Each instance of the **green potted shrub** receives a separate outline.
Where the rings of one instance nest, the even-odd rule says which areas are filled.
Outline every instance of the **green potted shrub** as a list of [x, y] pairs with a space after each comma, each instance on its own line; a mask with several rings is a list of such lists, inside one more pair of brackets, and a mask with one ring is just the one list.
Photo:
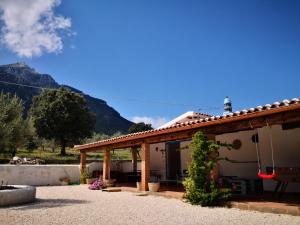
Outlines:
[[188, 176], [183, 183], [186, 191], [185, 196], [186, 200], [193, 204], [198, 204], [202, 206], [216, 206], [220, 205], [225, 204], [231, 195], [230, 190], [222, 188], [219, 185], [215, 180], [216, 175], [214, 169], [220, 159], [217, 153], [221, 146], [225, 146], [229, 149], [229, 146], [225, 144], [218, 144], [213, 141], [208, 139], [202, 132], [197, 132], [194, 136], [192, 141], [190, 145], [191, 150], [191, 162], [188, 169]]
[[95, 179], [96, 178], [93, 178], [91, 173], [90, 173], [88, 169], [84, 169], [81, 174], [80, 177], [80, 183], [83, 184], [92, 184]]

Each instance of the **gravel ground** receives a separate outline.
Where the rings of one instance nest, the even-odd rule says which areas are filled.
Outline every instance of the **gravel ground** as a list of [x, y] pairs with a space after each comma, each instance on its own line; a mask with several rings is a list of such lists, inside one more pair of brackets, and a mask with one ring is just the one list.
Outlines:
[[133, 193], [125, 192], [106, 193], [106, 192], [88, 190], [86, 186], [59, 186], [55, 187], [37, 187], [37, 194], [38, 201], [36, 203], [22, 206], [5, 208], [0, 208], [0, 225], [21, 225], [26, 224], [31, 225], [64, 224], [103, 225], [118, 224], [122, 225], [131, 224], [149, 224], [153, 225], [158, 224], [170, 225], [189, 224], [218, 225], [234, 224], [253, 225], [255, 224], [260, 225], [270, 224], [275, 225], [300, 225], [300, 217], [238, 210], [239, 209], [215, 208], [205, 208], [198, 206], [193, 206], [176, 199], [170, 199], [154, 196], [137, 196]]

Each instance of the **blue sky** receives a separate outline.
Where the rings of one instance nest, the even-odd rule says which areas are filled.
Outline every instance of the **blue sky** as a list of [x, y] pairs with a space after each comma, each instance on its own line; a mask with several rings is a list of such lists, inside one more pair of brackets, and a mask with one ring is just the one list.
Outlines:
[[[221, 1], [177, 0], [138, 0], [134, 1], [94, 0], [85, 1], [63, 0], [59, 2], [55, 0], [28, 0], [24, 7], [20, 4], [20, 0], [13, 0], [6, 4], [0, 3], [2, 14], [0, 26], [12, 29], [1, 33], [0, 64], [24, 61], [41, 73], [49, 73], [60, 83], [70, 85], [91, 95], [105, 100], [125, 117], [131, 120], [135, 117], [147, 117], [157, 125], [190, 110], [213, 114], [221, 114], [224, 96], [229, 95], [233, 102], [234, 111], [289, 98], [299, 97], [300, 69], [300, 1], [251, 0], [247, 1], [233, 0]], [[32, 32], [21, 44], [27, 41], [26, 52], [23, 47], [2, 39], [9, 32], [19, 32], [14, 24], [23, 25], [27, 20], [28, 29], [20, 31], [26, 33], [40, 20], [28, 19], [34, 13], [41, 15], [41, 22], [45, 15], [50, 15], [51, 22], [42, 24], [52, 28], [43, 30], [52, 34], [39, 37], [39, 31]], [[44, 47], [36, 48], [35, 44], [42, 38], [51, 38], [56, 36], [61, 40], [50, 45], [48, 39], [41, 44], [46, 43]], [[26, 17], [18, 20], [5, 14], [11, 6], [18, 16], [22, 11]], [[37, 12], [28, 10], [28, 4], [49, 4]], [[53, 14], [43, 14], [43, 9]]]

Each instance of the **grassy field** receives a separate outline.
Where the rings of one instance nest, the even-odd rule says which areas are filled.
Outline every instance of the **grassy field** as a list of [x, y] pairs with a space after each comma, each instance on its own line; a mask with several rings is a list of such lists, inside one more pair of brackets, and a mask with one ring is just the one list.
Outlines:
[[[32, 151], [30, 151], [23, 149], [19, 149], [17, 152], [16, 156], [29, 158], [37, 158], [42, 159], [46, 161], [58, 163], [66, 163], [69, 161], [77, 161], [79, 162], [80, 157], [80, 153], [79, 152], [72, 149], [67, 149], [66, 151], [67, 155], [65, 156], [61, 156], [60, 154], [60, 150], [55, 148], [54, 152], [50, 149], [46, 149], [44, 150], [40, 149]], [[112, 152], [112, 160], [131, 160], [131, 154], [129, 149], [125, 149], [123, 150], [116, 150]], [[88, 153], [87, 156], [87, 160], [102, 160], [103, 158], [103, 153]], [[0, 154], [0, 162], [6, 162], [12, 158], [9, 154]]]

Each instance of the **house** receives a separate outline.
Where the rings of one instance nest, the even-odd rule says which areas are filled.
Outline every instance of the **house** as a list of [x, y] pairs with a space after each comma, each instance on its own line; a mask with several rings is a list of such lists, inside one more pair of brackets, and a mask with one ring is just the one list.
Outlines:
[[[234, 145], [235, 149], [229, 151], [226, 149], [220, 149], [220, 157], [228, 157], [231, 161], [221, 161], [218, 168], [220, 176], [234, 176], [249, 179], [257, 179], [258, 167], [256, 153], [255, 141], [258, 133], [258, 148], [260, 149], [261, 161], [264, 172], [267, 167], [272, 167], [272, 155], [270, 137], [273, 141], [275, 166], [283, 169], [295, 168], [296, 170], [300, 168], [300, 156], [299, 152], [300, 140], [300, 101], [297, 97], [291, 100], [283, 100], [283, 101], [234, 112], [229, 112], [222, 116], [211, 116], [189, 112], [173, 120], [158, 129], [126, 135], [110, 139], [88, 144], [76, 146], [74, 147], [81, 152], [81, 169], [85, 169], [85, 158], [87, 152], [103, 151], [105, 153], [103, 167], [103, 176], [105, 180], [110, 177], [110, 152], [114, 149], [131, 148], [133, 155], [133, 169], [136, 169], [136, 149], [141, 147], [141, 182], [142, 190], [147, 190], [150, 177], [151, 171], [155, 171], [160, 174], [162, 180], [175, 180], [177, 175], [186, 170], [190, 161], [189, 149], [185, 148], [190, 142], [192, 137], [198, 131], [204, 131], [210, 139]], [[264, 190], [273, 190], [276, 184], [273, 179], [263, 180], [263, 186]], [[299, 183], [290, 183], [287, 190], [300, 192], [300, 188]]]
[[[272, 155], [270, 135], [272, 135], [272, 142], [274, 150], [274, 161], [276, 167], [290, 168], [298, 168], [298, 176], [300, 182], [300, 123], [296, 122], [279, 124], [268, 127], [267, 122], [266, 125], [256, 129], [252, 129], [216, 135], [214, 139], [218, 142], [233, 145], [233, 147], [230, 151], [225, 147], [220, 148], [220, 157], [229, 159], [230, 161], [224, 160], [220, 161], [218, 167], [220, 176], [234, 176], [251, 180], [255, 180], [259, 179], [257, 175], [258, 173], [258, 161], [256, 148], [255, 144], [254, 135], [258, 135], [258, 145], [262, 167], [264, 171], [268, 168], [272, 167]], [[160, 171], [163, 180], [174, 180], [178, 174], [182, 174], [188, 167], [190, 160], [190, 150], [188, 147], [191, 141], [191, 138], [187, 139], [161, 143], [156, 143], [150, 146], [151, 158], [150, 165], [151, 169]], [[192, 112], [187, 112], [164, 125], [159, 128], [162, 128], [190, 121], [198, 113]], [[267, 179], [263, 183], [264, 190], [273, 191], [277, 182]], [[286, 191], [295, 192], [300, 192], [300, 183], [294, 182], [289, 184]], [[200, 117], [204, 117], [203, 113]]]

